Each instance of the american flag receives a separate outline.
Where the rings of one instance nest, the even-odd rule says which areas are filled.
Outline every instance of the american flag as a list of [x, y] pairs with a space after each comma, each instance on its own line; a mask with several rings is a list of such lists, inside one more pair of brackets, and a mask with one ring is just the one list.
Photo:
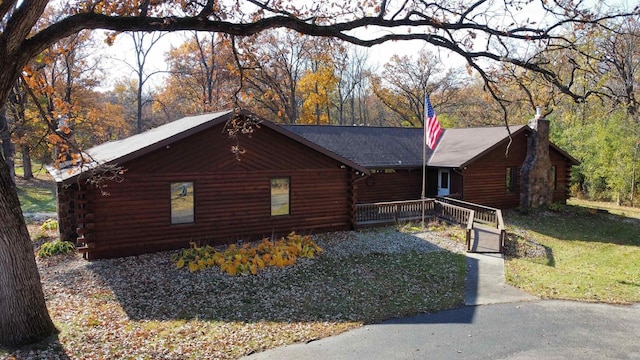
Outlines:
[[438, 121], [434, 110], [432, 106], [428, 94], [425, 99], [425, 108], [424, 135], [427, 146], [431, 149], [435, 149], [436, 144], [439, 137], [443, 131]]

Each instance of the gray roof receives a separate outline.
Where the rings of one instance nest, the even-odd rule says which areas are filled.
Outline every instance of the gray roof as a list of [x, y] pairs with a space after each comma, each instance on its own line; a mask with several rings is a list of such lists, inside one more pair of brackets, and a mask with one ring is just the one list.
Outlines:
[[422, 163], [422, 145], [423, 137], [421, 128], [342, 126], [320, 125], [282, 125], [285, 129], [297, 134], [319, 145], [340, 156], [348, 159], [367, 168], [376, 169], [406, 167], [420, 167]]
[[[60, 168], [47, 165], [47, 169], [57, 182], [67, 182], [79, 175], [88, 173], [102, 164], [121, 164], [168, 145], [194, 134], [227, 121], [235, 115], [233, 110], [225, 111], [194, 116], [186, 117], [146, 131], [142, 133], [120, 140], [103, 143], [85, 151], [83, 155], [84, 162], [76, 166], [67, 166]], [[359, 164], [332, 152], [321, 146], [268, 121], [263, 121], [261, 124], [323, 154], [364, 173], [370, 173], [367, 169]], [[241, 111], [243, 115], [258, 118], [249, 112]]]
[[[421, 128], [375, 127], [315, 125], [277, 125], [264, 120], [263, 125], [328, 156], [364, 173], [368, 173], [368, 169], [403, 168], [418, 168], [422, 166], [423, 132]], [[231, 110], [183, 118], [122, 140], [112, 141], [93, 147], [85, 152], [85, 162], [81, 165], [62, 168], [46, 167], [57, 182], [65, 182], [81, 174], [87, 173], [101, 164], [120, 164], [165, 146], [208, 128], [229, 120], [235, 113]], [[427, 166], [456, 168], [463, 167], [509, 140], [509, 134], [504, 126], [495, 127], [444, 129], [435, 151], [427, 149]], [[512, 136], [528, 129], [527, 125], [510, 126]], [[575, 164], [580, 163], [554, 144], [550, 144]], [[244, 115], [256, 116], [243, 110]]]
[[222, 112], [210, 113], [196, 116], [186, 117], [129, 137], [124, 139], [106, 142], [84, 151], [85, 162], [80, 166], [66, 167], [59, 169], [49, 166], [48, 170], [57, 182], [61, 182], [93, 169], [101, 164], [112, 163], [120, 163], [157, 149], [168, 144], [226, 120], [233, 112], [230, 110]]
[[[283, 127], [341, 156], [371, 169], [382, 168], [417, 167], [422, 166], [422, 150], [423, 132], [422, 128], [370, 127], [335, 126], [318, 125], [287, 125]], [[502, 142], [507, 142], [509, 135], [505, 126], [497, 127], [461, 128], [444, 129], [443, 133], [438, 142], [435, 151], [427, 148], [427, 165], [434, 167], [447, 167], [454, 168], [461, 167], [471, 162], [497, 146]], [[526, 125], [510, 126], [510, 133], [514, 134], [524, 130]]]
[[[456, 168], [463, 167], [467, 165], [502, 143], [508, 144], [509, 134], [505, 126], [498, 126], [496, 127], [460, 128], [452, 129], [445, 129], [439, 140], [435, 150], [429, 159], [428, 165], [434, 167], [443, 167]], [[526, 125], [509, 126], [512, 136], [526, 129]]]

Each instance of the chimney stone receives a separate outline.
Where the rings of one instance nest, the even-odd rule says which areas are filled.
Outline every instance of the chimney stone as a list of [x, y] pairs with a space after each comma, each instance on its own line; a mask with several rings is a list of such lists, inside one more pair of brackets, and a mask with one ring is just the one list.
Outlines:
[[552, 171], [549, 153], [549, 139], [550, 125], [549, 121], [543, 118], [539, 108], [536, 110], [536, 117], [528, 122], [532, 131], [527, 140], [527, 153], [522, 167], [520, 173], [520, 206], [523, 208], [538, 208], [551, 205], [553, 188], [552, 179]]

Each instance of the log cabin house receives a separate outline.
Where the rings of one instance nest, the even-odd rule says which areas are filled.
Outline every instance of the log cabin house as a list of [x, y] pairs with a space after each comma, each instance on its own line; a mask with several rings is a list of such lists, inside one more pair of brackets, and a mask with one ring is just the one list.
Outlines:
[[[531, 148], [527, 140], [535, 134], [533, 128], [527, 125], [510, 126], [511, 136], [504, 126], [492, 127], [444, 129], [435, 150], [427, 149], [426, 197], [454, 197], [465, 201], [503, 209], [520, 207], [521, 189], [521, 169]], [[423, 129], [418, 128], [358, 127], [303, 125], [287, 125], [283, 127], [313, 142], [370, 170], [370, 175], [357, 185], [357, 199], [359, 203], [421, 199]], [[552, 191], [553, 202], [566, 203], [571, 167], [580, 163], [557, 146], [548, 142], [550, 160], [551, 182], [548, 186]]]
[[[58, 211], [61, 239], [76, 242], [88, 259], [124, 256], [187, 247], [191, 243], [216, 245], [283, 235], [291, 231], [305, 233], [352, 229], [355, 225], [357, 203], [420, 199], [422, 184], [422, 130], [414, 128], [314, 126], [280, 126], [246, 112], [225, 111], [184, 118], [128, 138], [99, 145], [86, 151], [83, 164], [48, 167], [57, 183]], [[465, 200], [502, 208], [518, 206], [518, 167], [522, 166], [527, 150], [526, 140], [532, 130], [526, 126], [512, 127], [512, 142], [506, 157], [505, 152], [509, 137], [505, 128], [446, 129], [435, 151], [428, 151], [427, 197], [454, 195]], [[578, 162], [554, 145], [549, 145], [554, 171], [554, 200], [564, 201], [570, 167]], [[234, 120], [250, 125], [235, 138], [229, 136], [229, 123]]]

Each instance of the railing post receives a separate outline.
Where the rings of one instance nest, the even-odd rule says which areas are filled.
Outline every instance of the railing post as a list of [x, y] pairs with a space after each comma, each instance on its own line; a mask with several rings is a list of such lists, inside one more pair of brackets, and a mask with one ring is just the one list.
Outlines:
[[471, 232], [473, 229], [474, 220], [475, 214], [474, 210], [470, 210], [469, 217], [467, 221], [466, 234], [466, 240], [467, 252], [471, 252]]

